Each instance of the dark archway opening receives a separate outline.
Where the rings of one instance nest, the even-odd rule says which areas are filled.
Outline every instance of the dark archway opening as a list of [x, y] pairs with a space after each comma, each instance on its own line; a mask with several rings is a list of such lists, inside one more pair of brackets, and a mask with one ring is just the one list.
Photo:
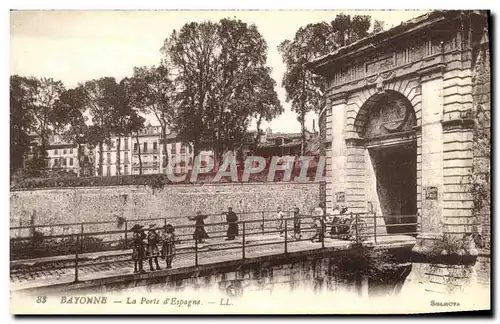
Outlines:
[[417, 231], [417, 227], [415, 223], [417, 222], [417, 174], [416, 170], [417, 162], [416, 142], [407, 143], [391, 146], [383, 146], [370, 149], [369, 152], [375, 170], [376, 180], [376, 187], [377, 193], [384, 218], [388, 234], [412, 234]]
[[395, 91], [388, 90], [377, 94], [368, 99], [357, 116], [355, 125], [358, 124], [358, 133], [363, 140], [371, 158], [376, 180], [376, 191], [388, 234], [414, 234], [417, 229], [417, 153], [415, 132], [414, 128], [417, 124], [416, 115], [411, 103], [404, 95]]

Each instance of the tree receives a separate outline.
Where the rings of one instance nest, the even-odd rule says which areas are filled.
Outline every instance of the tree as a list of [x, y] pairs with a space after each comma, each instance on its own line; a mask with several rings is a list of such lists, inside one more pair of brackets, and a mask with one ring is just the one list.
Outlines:
[[30, 110], [27, 85], [27, 79], [18, 75], [10, 76], [10, 171], [12, 175], [17, 170], [23, 167], [25, 154], [29, 150], [30, 144], [30, 133], [33, 127], [34, 119], [31, 110]]
[[[122, 80], [116, 90], [115, 97], [116, 97], [114, 105], [111, 106], [114, 122], [111, 128], [113, 134], [118, 136], [116, 158], [116, 162], [117, 174], [121, 175], [121, 155], [120, 157], [121, 149], [121, 137], [127, 137], [142, 128], [145, 120], [138, 115], [138, 111], [133, 107], [134, 99], [134, 95], [132, 91], [130, 91], [130, 80], [126, 78]], [[141, 170], [142, 168], [142, 162], [141, 164]]]
[[385, 22], [377, 20], [374, 20], [373, 26], [373, 30], [372, 33], [375, 34], [381, 32], [385, 30]]
[[138, 147], [139, 170], [139, 174], [142, 175], [143, 169], [141, 154], [141, 150], [139, 140], [139, 130], [144, 127], [145, 119], [141, 116], [137, 114], [135, 114], [131, 116], [129, 127], [131, 134], [135, 134], [136, 143]]
[[163, 162], [165, 166], [168, 165], [168, 155], [166, 138], [167, 130], [172, 128], [172, 122], [175, 114], [174, 107], [174, 99], [175, 87], [173, 82], [170, 77], [170, 72], [166, 62], [157, 67], [138, 67], [134, 68], [134, 73], [133, 78], [127, 80], [127, 87], [130, 99], [135, 107], [145, 113], [153, 114], [156, 118], [161, 128], [161, 136], [163, 140]]
[[313, 111], [318, 112], [324, 105], [325, 80], [319, 76], [315, 75], [305, 68], [304, 64], [320, 56], [336, 50], [340, 47], [345, 46], [369, 35], [370, 21], [370, 16], [353, 16], [340, 14], [330, 23], [314, 23], [298, 29], [293, 40], [285, 40], [278, 47], [286, 67], [282, 83], [287, 95], [286, 100], [292, 103], [291, 107], [298, 115], [298, 120], [301, 125], [301, 154], [305, 153], [306, 146], [305, 125], [305, 117], [308, 112]]
[[44, 167], [47, 154], [48, 137], [52, 134], [53, 128], [53, 124], [58, 117], [55, 111], [56, 105], [60, 96], [65, 90], [63, 83], [49, 78], [43, 78], [39, 79], [32, 77], [23, 79], [23, 103], [30, 115], [33, 119], [32, 130], [38, 137], [40, 142], [40, 146], [35, 148], [36, 150], [33, 164], [38, 171]]
[[256, 125], [257, 133], [254, 139], [254, 149], [255, 151], [260, 136], [262, 132], [261, 127], [262, 121], [270, 121], [283, 113], [284, 110], [279, 100], [275, 89], [276, 83], [270, 75], [272, 69], [265, 67], [255, 70], [252, 76], [253, 82], [254, 83], [253, 92], [249, 92], [250, 97], [249, 100], [253, 98], [255, 106], [253, 110], [253, 117], [256, 121]]
[[80, 86], [79, 88], [69, 89], [62, 93], [55, 107], [54, 112], [57, 117], [54, 121], [54, 127], [56, 131], [62, 135], [65, 140], [77, 144], [77, 159], [79, 167], [78, 170], [78, 176], [80, 176], [81, 169], [90, 167], [87, 165], [83, 165], [87, 162], [82, 160], [81, 152], [82, 153], [81, 147], [88, 142], [88, 132], [87, 119], [83, 114], [86, 108], [85, 101], [85, 94]]
[[92, 126], [89, 127], [88, 138], [89, 144], [99, 146], [98, 175], [103, 176], [103, 144], [111, 145], [110, 138], [114, 128], [116, 113], [116, 108], [120, 103], [122, 94], [119, 85], [113, 77], [104, 77], [102, 78], [88, 81], [81, 85], [79, 91], [82, 91], [84, 103], [89, 110], [92, 120]]
[[[240, 147], [245, 136], [247, 127], [259, 106], [253, 96], [260, 80], [253, 77], [261, 73], [269, 73], [270, 69], [265, 69], [267, 45], [255, 25], [248, 25], [239, 20], [222, 19], [217, 23], [208, 22], [198, 23], [194, 22], [184, 25], [178, 33], [175, 29], [162, 48], [167, 61], [171, 63], [177, 74], [175, 80], [178, 91], [176, 98], [175, 115], [173, 127], [181, 141], [191, 144], [195, 156], [201, 149], [212, 149], [218, 162], [225, 151]], [[263, 95], [273, 94], [274, 91], [263, 92]], [[272, 103], [272, 99], [265, 99]]]

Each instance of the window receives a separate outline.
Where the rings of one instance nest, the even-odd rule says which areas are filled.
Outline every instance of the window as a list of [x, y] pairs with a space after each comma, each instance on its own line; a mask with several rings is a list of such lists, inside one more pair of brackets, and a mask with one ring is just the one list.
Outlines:
[[128, 175], [129, 174], [128, 171], [128, 165], [124, 165], [124, 175]]
[[69, 165], [72, 166], [73, 166], [73, 158], [70, 158], [69, 161]]
[[110, 176], [111, 174], [111, 166], [107, 166], [107, 176]]
[[124, 149], [127, 150], [128, 150], [128, 139], [124, 139]]
[[63, 154], [67, 154], [67, 150], [65, 149], [63, 149]]
[[186, 148], [184, 144], [182, 142], [181, 145], [180, 152], [181, 154], [186, 153]]
[[57, 155], [58, 153], [58, 149], [55, 149], [54, 154]]
[[70, 148], [69, 153], [72, 154], [73, 154], [73, 148]]
[[153, 152], [156, 153], [157, 151], [157, 142], [154, 142], [153, 145]]
[[128, 152], [124, 152], [124, 163], [129, 163], [129, 157]]
[[117, 139], [116, 142], [116, 143], [117, 148], [120, 144], [120, 139]]
[[108, 152], [107, 155], [107, 162], [108, 164], [111, 163], [111, 153]]
[[138, 152], [138, 144], [136, 143], [134, 143], [134, 153]]
[[147, 153], [147, 142], [145, 142], [144, 145], [143, 152], [146, 153]]
[[171, 154], [174, 155], [176, 154], [176, 145], [174, 142], [171, 146]]
[[67, 165], [67, 161], [66, 158], [63, 158], [62, 161], [62, 165], [65, 166]]

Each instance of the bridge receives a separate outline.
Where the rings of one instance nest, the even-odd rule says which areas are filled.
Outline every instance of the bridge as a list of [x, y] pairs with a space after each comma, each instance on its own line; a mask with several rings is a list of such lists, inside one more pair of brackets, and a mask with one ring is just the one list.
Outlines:
[[[206, 222], [205, 228], [210, 237], [202, 244], [194, 240], [193, 235], [196, 225], [185, 216], [164, 218], [136, 219], [101, 222], [89, 222], [11, 227], [11, 247], [10, 280], [12, 293], [34, 293], [39, 291], [76, 290], [116, 283], [138, 282], [155, 278], [160, 280], [173, 275], [199, 273], [203, 271], [226, 268], [236, 268], [243, 265], [258, 264], [272, 260], [286, 260], [305, 257], [320, 257], [341, 251], [350, 251], [356, 246], [363, 246], [381, 250], [399, 248], [412, 249], [419, 227], [419, 215], [391, 216], [369, 213], [350, 213], [344, 216], [350, 218], [349, 233], [330, 235], [331, 224], [326, 225], [325, 239], [311, 241], [316, 231], [313, 215], [301, 215], [301, 237], [294, 237], [292, 211], [287, 211], [279, 230], [275, 210], [238, 213], [239, 234], [235, 240], [226, 240], [227, 221]], [[136, 224], [145, 225], [145, 231], [149, 225], [155, 225], [154, 229], [159, 230], [168, 223], [174, 225], [177, 238], [175, 258], [170, 269], [165, 268], [165, 260], [159, 259], [161, 270], [149, 271], [148, 259], [143, 260], [145, 273], [134, 273], [134, 263], [132, 259], [131, 228]], [[225, 219], [225, 214], [211, 214], [207, 219]], [[405, 220], [417, 220], [413, 223], [401, 222]]]

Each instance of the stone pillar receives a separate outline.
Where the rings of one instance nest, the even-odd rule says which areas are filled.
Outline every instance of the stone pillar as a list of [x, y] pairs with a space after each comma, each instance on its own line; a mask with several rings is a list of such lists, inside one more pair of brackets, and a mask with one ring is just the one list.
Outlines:
[[443, 181], [443, 135], [442, 131], [443, 101], [442, 91], [443, 87], [443, 77], [442, 70], [433, 70], [421, 75], [422, 118], [421, 127], [421, 136], [418, 141], [420, 145], [420, 156], [421, 162], [417, 164], [417, 185], [421, 183], [420, 190], [421, 190], [419, 207], [421, 214], [421, 233], [417, 238], [417, 243], [413, 251], [425, 254], [427, 249], [430, 248], [434, 241], [439, 240], [442, 234], [443, 192], [444, 188]]
[[366, 178], [365, 155], [366, 148], [360, 144], [358, 140], [349, 140], [348, 138], [346, 145], [346, 154], [345, 187], [346, 205], [351, 212], [366, 212], [367, 208], [367, 203], [365, 198]]
[[327, 138], [331, 135], [331, 149], [326, 151], [327, 155], [331, 157], [330, 177], [327, 174], [328, 180], [326, 186], [327, 205], [326, 208], [327, 212], [331, 212], [335, 204], [337, 204], [337, 195], [340, 196], [344, 195], [345, 200], [346, 185], [345, 178], [346, 154], [345, 131], [346, 117], [345, 119], [346, 105], [346, 98], [343, 94], [331, 97], [331, 116], [327, 118]]
[[[319, 156], [326, 156], [326, 163], [325, 168], [327, 173], [331, 173], [331, 154], [327, 155], [327, 149], [331, 150], [331, 143], [328, 142], [326, 132], [327, 116], [327, 112], [329, 112], [329, 116], [332, 116], [330, 111], [331, 107], [328, 101], [327, 104], [324, 108], [320, 113], [318, 118], [319, 134], [320, 145], [319, 152]], [[326, 206], [327, 197], [326, 192], [326, 183], [332, 180], [328, 178], [332, 176], [330, 175], [325, 176], [325, 181], [321, 181], [319, 187], [319, 200], [322, 205]]]

